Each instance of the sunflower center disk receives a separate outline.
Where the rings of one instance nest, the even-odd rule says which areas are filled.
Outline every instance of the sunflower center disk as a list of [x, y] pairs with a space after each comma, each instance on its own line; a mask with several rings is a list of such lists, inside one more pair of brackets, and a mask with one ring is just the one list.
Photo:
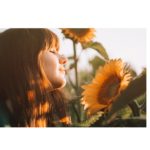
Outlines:
[[70, 31], [71, 31], [76, 35], [80, 37], [88, 35], [90, 30], [88, 29], [70, 29]]
[[112, 76], [108, 78], [103, 84], [100, 91], [100, 98], [99, 102], [102, 104], [108, 105], [109, 104], [112, 102], [113, 98], [115, 98], [115, 96], [117, 96], [119, 92], [120, 83], [120, 79], [116, 76]]

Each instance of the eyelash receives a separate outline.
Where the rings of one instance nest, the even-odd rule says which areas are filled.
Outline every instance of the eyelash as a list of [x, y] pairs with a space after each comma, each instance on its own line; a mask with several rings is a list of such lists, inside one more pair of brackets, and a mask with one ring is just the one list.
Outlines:
[[54, 51], [50, 51], [48, 52], [55, 53]]
[[63, 55], [61, 55], [54, 51], [48, 51], [54, 54], [55, 55], [60, 59]]
[[56, 54], [56, 52], [52, 51], [48, 51], [54, 54]]
[[50, 52], [57, 56], [59, 58], [60, 55], [56, 52], [54, 51], [48, 51]]

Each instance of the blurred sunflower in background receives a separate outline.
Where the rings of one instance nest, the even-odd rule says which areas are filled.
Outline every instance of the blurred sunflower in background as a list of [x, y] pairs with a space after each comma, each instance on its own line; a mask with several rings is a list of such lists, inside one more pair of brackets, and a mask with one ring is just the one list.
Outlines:
[[107, 109], [115, 100], [122, 90], [126, 89], [126, 88], [129, 84], [132, 78], [129, 67], [120, 59], [116, 59], [112, 60], [109, 60], [104, 66], [99, 68], [94, 79], [93, 79], [91, 84], [81, 86], [84, 90], [82, 94], [81, 104], [85, 105], [84, 106], [84, 109], [87, 109], [87, 114], [90, 115], [91, 115], [97, 112], [98, 111], [103, 110], [103, 111]]
[[65, 37], [70, 39], [74, 41], [75, 43], [79, 43], [78, 42], [82, 44], [90, 42], [95, 36], [95, 29], [93, 28], [61, 28], [62, 32], [65, 36]]

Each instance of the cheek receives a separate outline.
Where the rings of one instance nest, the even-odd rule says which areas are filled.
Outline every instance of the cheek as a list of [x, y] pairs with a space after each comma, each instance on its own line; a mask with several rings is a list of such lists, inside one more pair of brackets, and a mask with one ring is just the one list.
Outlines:
[[66, 80], [65, 73], [60, 71], [59, 70], [58, 68], [57, 70], [54, 70], [56, 71], [52, 73], [51, 82], [54, 88], [60, 88], [64, 87], [66, 83]]
[[59, 77], [59, 65], [56, 61], [56, 63], [51, 65], [50, 68], [50, 78], [56, 80], [54, 79]]
[[44, 55], [43, 56], [42, 60], [43, 66], [43, 68], [47, 77], [52, 84], [54, 88], [58, 88], [62, 87], [66, 84], [65, 73], [60, 71], [59, 69], [60, 67], [59, 61], [57, 57], [50, 53], [49, 55], [49, 53]]
[[52, 78], [58, 74], [58, 71], [56, 70], [60, 70], [57, 68], [59, 68], [59, 64], [57, 59], [53, 54], [49, 53], [44, 53], [41, 58], [41, 63], [42, 61], [43, 68], [45, 72], [45, 73], [50, 81], [51, 79], [52, 81]]

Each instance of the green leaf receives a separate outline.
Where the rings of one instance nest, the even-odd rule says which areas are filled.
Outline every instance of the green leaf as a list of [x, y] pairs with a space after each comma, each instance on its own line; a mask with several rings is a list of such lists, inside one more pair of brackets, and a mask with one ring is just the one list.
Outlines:
[[99, 120], [100, 117], [102, 117], [103, 113], [102, 111], [98, 112], [96, 112], [98, 113], [92, 116], [88, 119], [82, 122], [75, 125], [75, 126], [80, 127], [89, 127], [93, 124], [98, 120]]
[[121, 118], [117, 118], [110, 123], [111, 124], [106, 125], [106, 127], [146, 127], [146, 118], [144, 117], [133, 117], [129, 118], [123, 118], [125, 119]]
[[75, 67], [75, 63], [73, 63], [69, 66], [69, 70], [73, 69]]
[[73, 56], [66, 57], [70, 60], [74, 59], [74, 56]]
[[105, 64], [105, 60], [104, 60], [97, 56], [96, 56], [91, 60], [88, 62], [92, 65], [93, 71], [94, 76], [95, 75], [96, 71], [99, 67], [104, 65]]
[[107, 60], [109, 59], [109, 57], [106, 51], [106, 50], [100, 42], [94, 42], [93, 41], [86, 43], [82, 44], [83, 49], [90, 48], [94, 49], [95, 50], [99, 53], [101, 53], [99, 54]]

